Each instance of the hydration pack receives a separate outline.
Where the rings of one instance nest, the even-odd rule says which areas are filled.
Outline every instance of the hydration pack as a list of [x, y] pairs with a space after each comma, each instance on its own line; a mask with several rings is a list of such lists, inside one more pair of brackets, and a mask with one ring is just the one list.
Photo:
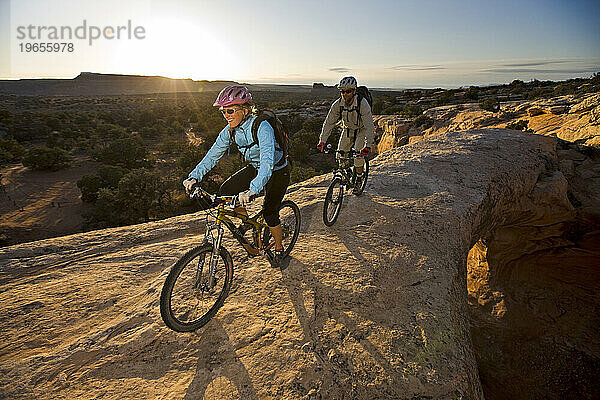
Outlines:
[[252, 143], [246, 146], [237, 146], [241, 149], [246, 150], [253, 146], [258, 145], [258, 138], [257, 134], [259, 126], [263, 121], [267, 121], [273, 129], [276, 143], [276, 150], [282, 151], [283, 153], [281, 160], [276, 163], [275, 166], [282, 166], [286, 161], [289, 150], [289, 137], [284, 128], [282, 123], [273, 111], [269, 110], [263, 110], [255, 119], [252, 124], [251, 130], [253, 141]]
[[373, 103], [373, 99], [371, 94], [369, 90], [366, 86], [361, 86], [357, 87], [356, 92], [358, 96], [358, 111], [360, 116], [360, 106], [363, 98], [367, 100], [368, 103], [372, 110]]

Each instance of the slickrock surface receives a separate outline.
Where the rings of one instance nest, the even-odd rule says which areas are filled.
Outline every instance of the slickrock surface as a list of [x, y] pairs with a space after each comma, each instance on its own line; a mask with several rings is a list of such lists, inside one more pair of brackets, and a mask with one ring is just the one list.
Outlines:
[[[168, 269], [186, 250], [202, 241], [202, 213], [172, 218], [165, 221], [44, 240], [0, 249], [0, 398], [36, 399], [367, 399], [392, 398], [479, 399], [484, 397], [478, 367], [480, 337], [472, 339], [470, 320], [474, 303], [467, 301], [467, 255], [474, 244], [513, 221], [517, 207], [536, 195], [553, 207], [556, 196], [567, 214], [574, 211], [565, 195], [543, 196], [544, 185], [570, 187], [558, 166], [556, 138], [499, 129], [443, 134], [381, 154], [372, 161], [370, 180], [365, 193], [359, 197], [348, 195], [337, 223], [329, 229], [322, 224], [322, 202], [331, 173], [290, 187], [288, 196], [302, 208], [302, 233], [286, 269], [271, 269], [263, 258], [246, 259], [238, 245], [227, 239], [225, 246], [232, 252], [235, 270], [233, 288], [223, 307], [207, 326], [192, 334], [178, 334], [163, 326], [157, 302]], [[471, 286], [471, 298], [486, 294], [485, 281], [479, 286]], [[598, 293], [587, 293], [589, 304], [598, 306]], [[598, 357], [597, 348], [587, 348], [589, 357]], [[589, 339], [599, 343], [597, 333]]]
[[395, 147], [409, 143], [413, 143], [427, 137], [447, 132], [465, 131], [486, 128], [505, 128], [509, 125], [526, 120], [528, 129], [535, 133], [559, 138], [568, 141], [595, 147], [600, 147], [600, 93], [562, 96], [544, 100], [502, 103], [500, 112], [493, 112], [482, 110], [477, 103], [437, 107], [426, 110], [423, 114], [433, 120], [433, 126], [427, 128], [417, 127], [409, 121], [399, 116], [374, 116], [376, 126], [381, 132], [381, 140], [378, 145], [379, 152], [383, 152]]

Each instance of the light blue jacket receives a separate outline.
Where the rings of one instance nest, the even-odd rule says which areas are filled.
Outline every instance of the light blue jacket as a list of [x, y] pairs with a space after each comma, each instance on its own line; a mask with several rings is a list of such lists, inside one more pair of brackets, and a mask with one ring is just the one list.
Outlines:
[[[278, 170], [287, 166], [287, 161], [282, 165], [274, 168], [274, 165], [281, 160], [283, 152], [275, 149], [275, 140], [273, 128], [267, 121], [263, 121], [259, 126], [257, 133], [258, 145], [247, 148], [239, 147], [250, 145], [253, 141], [251, 128], [256, 116], [251, 116], [243, 123], [234, 129], [235, 133], [235, 141], [246, 160], [258, 171], [257, 176], [250, 182], [250, 189], [255, 193], [259, 193], [263, 188], [271, 177], [273, 170]], [[218, 136], [215, 142], [202, 160], [189, 175], [188, 177], [197, 179], [199, 181], [215, 166], [218, 161], [227, 151], [230, 146], [230, 136], [229, 127], [225, 126]]]

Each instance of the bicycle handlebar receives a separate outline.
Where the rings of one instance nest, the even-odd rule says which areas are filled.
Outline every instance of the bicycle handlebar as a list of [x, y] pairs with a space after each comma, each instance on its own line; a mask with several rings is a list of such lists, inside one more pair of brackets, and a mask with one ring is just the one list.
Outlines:
[[[199, 183], [196, 183], [192, 185], [192, 189], [190, 192], [190, 198], [195, 199], [202, 197], [206, 197], [210, 199], [213, 206], [217, 206], [223, 203], [230, 203], [231, 209], [235, 208], [239, 203], [238, 195], [221, 195], [211, 194], [207, 192], [201, 187]], [[255, 194], [250, 197], [251, 201], [260, 196], [259, 194]]]
[[339, 154], [343, 157], [346, 156], [346, 158], [352, 158], [360, 155], [360, 152], [359, 152], [352, 149], [349, 151], [336, 150], [334, 151], [324, 151], [324, 153], [329, 154]]
[[342, 157], [345, 156], [349, 158], [355, 157], [360, 155], [360, 151], [356, 151], [355, 149], [350, 149], [349, 151], [345, 151], [336, 149], [335, 151], [332, 151], [332, 145], [328, 144], [323, 151], [324, 153], [329, 154], [333, 153], [336, 154], [340, 154]]

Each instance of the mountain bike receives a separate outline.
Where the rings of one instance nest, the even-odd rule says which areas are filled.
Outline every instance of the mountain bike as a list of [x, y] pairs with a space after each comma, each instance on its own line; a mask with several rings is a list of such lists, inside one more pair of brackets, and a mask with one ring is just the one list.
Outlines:
[[[247, 252], [249, 257], [264, 255], [272, 265], [276, 266], [272, 250], [275, 244], [268, 226], [264, 220], [262, 211], [252, 217], [236, 212], [238, 201], [237, 196], [224, 196], [210, 195], [198, 186], [192, 189], [191, 197], [197, 200], [201, 207], [208, 210], [206, 217], [206, 232], [202, 244], [190, 250], [178, 260], [169, 272], [161, 292], [160, 301], [160, 311], [163, 320], [168, 327], [177, 332], [191, 332], [203, 326], [215, 315], [224, 302], [229, 293], [233, 277], [233, 260], [228, 250], [221, 245], [225, 226]], [[295, 244], [299, 235], [301, 220], [300, 210], [294, 202], [287, 200], [281, 203], [279, 211], [283, 234], [284, 258], [288, 256]], [[237, 227], [230, 218], [241, 219], [240, 227], [247, 227], [246, 231]], [[245, 237], [250, 233], [250, 241]]]
[[[348, 152], [337, 150], [335, 152], [338, 163], [338, 167], [334, 174], [326, 194], [323, 209], [323, 221], [326, 226], [332, 226], [338, 218], [341, 210], [344, 194], [344, 190], [350, 189], [354, 189], [356, 181], [356, 172], [354, 166], [354, 158], [361, 153], [352, 149]], [[363, 170], [363, 180], [354, 195], [360, 195], [365, 189], [369, 171], [369, 162], [365, 156], [365, 164]], [[328, 148], [327, 153], [332, 152]]]

